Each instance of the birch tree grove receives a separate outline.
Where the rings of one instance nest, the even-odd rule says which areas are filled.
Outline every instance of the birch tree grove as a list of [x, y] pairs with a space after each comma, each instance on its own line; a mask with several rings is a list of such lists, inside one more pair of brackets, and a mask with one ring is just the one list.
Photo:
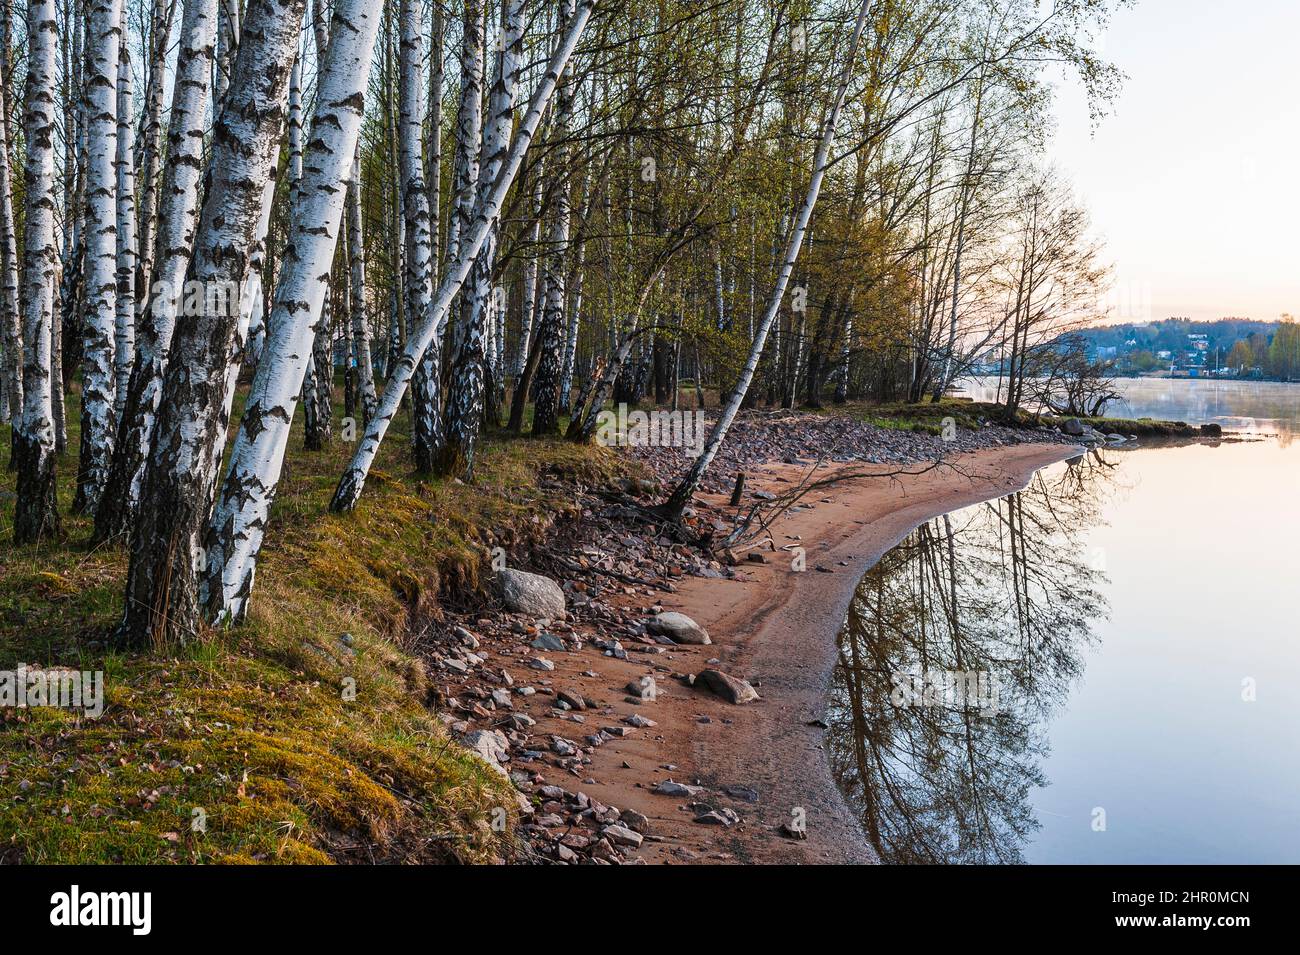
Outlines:
[[510, 150], [493, 186], [476, 212], [471, 228], [458, 239], [456, 258], [448, 269], [428, 311], [412, 331], [408, 343], [391, 371], [377, 412], [342, 478], [331, 502], [331, 510], [348, 511], [356, 506], [378, 449], [398, 408], [415, 366], [438, 333], [438, 326], [467, 277], [512, 184], [563, 71], [585, 29], [594, 7], [594, 0], [580, 0], [539, 81], [527, 111], [516, 131]]
[[742, 372], [729, 400], [715, 423], [700, 455], [665, 503], [664, 510], [670, 518], [677, 519], [691, 498], [720, 447], [747, 393], [760, 360], [767, 337], [776, 318], [799, 256], [809, 221], [816, 205], [825, 175], [838, 120], [845, 97], [872, 0], [862, 0], [848, 49], [841, 77], [822, 129], [821, 137], [813, 159], [811, 180], [806, 195], [793, 224], [777, 278]]
[[[340, 535], [378, 515], [357, 508], [372, 470], [429, 502], [499, 490], [503, 468], [606, 441], [609, 413], [654, 407], [709, 416], [702, 455], [683, 463], [657, 516], [689, 534], [686, 512], [738, 420], [770, 410], [874, 401], [932, 403], [977, 367], [1003, 371], [1007, 414], [1034, 398], [1034, 369], [1075, 367], [1052, 353], [1068, 330], [1091, 318], [1108, 274], [1085, 212], [1043, 154], [1053, 77], [1067, 70], [1082, 80], [1090, 105], [1103, 109], [1120, 77], [1093, 52], [1113, 0], [720, 0], [598, 5], [590, 0], [202, 0], [27, 0], [25, 37], [0, 38], [0, 428], [11, 425], [15, 541], [86, 547], [108, 566], [126, 549], [123, 614], [113, 639], [120, 649], [170, 652], [216, 626], [243, 626], [278, 529], [294, 543], [320, 519]], [[297, 491], [335, 483], [326, 518], [323, 499]]]
[[204, 126], [209, 102], [216, 32], [216, 0], [189, 0], [184, 7], [167, 141], [167, 157], [160, 194], [156, 265], [152, 290], [140, 314], [135, 336], [135, 353], [114, 456], [102, 505], [95, 514], [95, 537], [97, 542], [124, 534], [130, 529], [137, 511], [145, 466], [150, 452], [171, 339], [184, 297], [183, 288], [191, 257], [196, 225], [199, 186], [203, 175]]
[[[132, 533], [125, 611], [118, 639], [130, 645], [161, 647], [192, 641], [203, 621], [199, 600], [199, 577], [203, 563], [202, 543], [225, 435], [218, 425], [226, 401], [227, 361], [234, 348], [239, 317], [237, 307], [208, 309], [205, 302], [199, 313], [177, 324], [172, 340], [139, 513]], [[283, 134], [289, 76], [297, 47], [305, 0], [250, 0], [243, 33], [214, 132], [209, 181], [187, 278], [211, 289], [238, 289], [244, 282], [261, 212], [263, 192]]]

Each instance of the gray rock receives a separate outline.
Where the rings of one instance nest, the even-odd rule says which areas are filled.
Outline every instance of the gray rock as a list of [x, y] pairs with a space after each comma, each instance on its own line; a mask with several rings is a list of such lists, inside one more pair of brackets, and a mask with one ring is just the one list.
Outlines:
[[503, 763], [509, 759], [509, 744], [504, 734], [497, 730], [475, 730], [462, 737], [462, 744], [481, 758], [500, 773], [508, 775]]
[[629, 725], [638, 728], [646, 728], [653, 727], [657, 725], [655, 721], [634, 713], [628, 717], [624, 717], [622, 721]]
[[643, 840], [643, 836], [637, 832], [625, 826], [617, 824], [613, 824], [604, 827], [601, 831], [602, 835], [616, 845], [622, 845], [636, 848], [640, 846]]
[[646, 621], [646, 630], [652, 634], [665, 636], [680, 644], [706, 645], [711, 643], [708, 632], [687, 615], [676, 612], [666, 612]]
[[571, 709], [581, 711], [587, 708], [586, 701], [579, 691], [571, 689], [559, 689], [556, 694], [558, 700], [563, 703], [567, 704]]
[[638, 701], [647, 702], [654, 702], [657, 697], [657, 689], [655, 681], [652, 676], [647, 675], [629, 683], [626, 688], [628, 693]]
[[704, 791], [704, 787], [687, 785], [670, 780], [662, 780], [651, 791], [656, 794], [677, 797], [693, 797]]
[[552, 736], [550, 747], [552, 751], [561, 756], [571, 756], [576, 754], [577, 750], [577, 746], [571, 741], [559, 736]]
[[1090, 429], [1077, 418], [1068, 418], [1062, 423], [1061, 428], [1062, 432], [1071, 436], [1081, 437]]
[[565, 612], [565, 598], [560, 586], [550, 578], [510, 568], [498, 571], [497, 578], [503, 601], [509, 610], [538, 618], [562, 619]]
[[627, 827], [639, 833], [645, 834], [649, 826], [649, 819], [644, 815], [634, 810], [627, 809], [622, 811], [621, 820]]
[[536, 649], [551, 651], [561, 651], [565, 649], [563, 641], [558, 637], [549, 633], [543, 632], [538, 635], [536, 639], [531, 642], [530, 646]]
[[534, 669], [548, 672], [555, 670], [555, 664], [551, 661], [541, 657], [537, 657], [528, 659], [528, 665]]
[[697, 824], [717, 825], [728, 827], [740, 821], [740, 817], [732, 809], [722, 808], [704, 812], [696, 816], [694, 820]]
[[718, 696], [735, 705], [741, 705], [760, 699], [759, 695], [747, 681], [741, 680], [716, 669], [706, 669], [696, 677], [696, 683], [701, 684]]

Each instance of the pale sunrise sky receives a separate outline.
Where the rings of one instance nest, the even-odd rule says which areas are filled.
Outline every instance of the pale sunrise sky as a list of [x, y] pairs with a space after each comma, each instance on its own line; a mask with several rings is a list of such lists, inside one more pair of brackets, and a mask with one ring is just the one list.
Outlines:
[[1114, 320], [1177, 317], [1211, 319], [1232, 315], [1274, 320], [1283, 312], [1300, 313], [1300, 60], [1300, 0], [1138, 0], [1136, 7], [1116, 12], [1100, 51], [1128, 75], [1121, 94], [1095, 133], [1091, 134], [1085, 98], [1075, 82], [1059, 87], [1056, 108], [1058, 127], [1049, 155], [1071, 177], [1116, 268]]

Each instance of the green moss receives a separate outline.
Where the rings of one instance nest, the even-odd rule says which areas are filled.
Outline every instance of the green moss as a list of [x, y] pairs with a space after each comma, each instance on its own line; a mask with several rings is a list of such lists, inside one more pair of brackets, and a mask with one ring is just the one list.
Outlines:
[[[440, 721], [427, 707], [424, 667], [401, 649], [412, 615], [431, 610], [443, 593], [479, 588], [489, 547], [541, 535], [538, 515], [554, 517], [573, 511], [573, 502], [541, 485], [546, 474], [602, 484], [621, 472], [613, 453], [557, 441], [487, 440], [482, 447], [475, 484], [422, 479], [408, 472], [406, 436], [397, 428], [384, 447], [361, 504], [351, 516], [328, 514], [328, 498], [352, 448], [340, 442], [321, 454], [302, 453], [300, 431], [293, 436], [247, 623], [228, 631], [207, 633], [169, 659], [112, 650], [111, 630], [120, 615], [127, 559], [118, 548], [89, 549], [90, 522], [65, 512], [72, 498], [75, 458], [67, 454], [58, 467], [65, 540], [20, 549], [11, 546], [13, 473], [0, 473], [0, 656], [3, 670], [23, 664], [104, 671], [106, 707], [97, 721], [63, 709], [0, 710], [0, 861], [39, 863], [277, 863], [390, 860], [481, 862], [510, 854], [511, 836], [488, 825], [498, 808], [514, 813], [513, 788], [494, 771], [450, 741]], [[68, 411], [70, 449], [77, 448], [75, 401]], [[9, 447], [8, 427], [0, 428], [0, 446]]]

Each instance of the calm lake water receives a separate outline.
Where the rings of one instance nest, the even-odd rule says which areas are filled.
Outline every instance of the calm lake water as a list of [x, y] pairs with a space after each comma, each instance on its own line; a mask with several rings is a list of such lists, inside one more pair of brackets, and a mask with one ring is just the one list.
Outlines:
[[[1223, 416], [1239, 415], [1245, 400], [1292, 412], [1269, 416], [1271, 436], [1246, 443], [1099, 450], [1044, 470], [1022, 492], [927, 522], [881, 560], [862, 580], [839, 638], [842, 659], [832, 686], [828, 743], [836, 775], [883, 859], [892, 862], [1168, 863], [1300, 863], [1300, 629], [1296, 607], [1300, 572], [1300, 447], [1284, 437], [1300, 433], [1300, 386], [1260, 386], [1265, 395], [1224, 401]], [[1139, 404], [1152, 399], [1143, 381], [1135, 413], [1202, 421], [1190, 408], [1209, 398], [1199, 382], [1162, 383], [1172, 412]], [[951, 674], [978, 675], [954, 688]]]
[[[1114, 417], [1137, 418], [1147, 417], [1193, 423], [1219, 423], [1227, 430], [1278, 434], [1290, 439], [1300, 435], [1300, 385], [1289, 383], [1146, 378], [1142, 379], [1116, 379], [1116, 388], [1124, 397], [1108, 406], [1105, 413]], [[982, 401], [997, 401], [998, 383], [996, 378], [983, 377], [967, 380], [961, 384], [961, 393]]]

